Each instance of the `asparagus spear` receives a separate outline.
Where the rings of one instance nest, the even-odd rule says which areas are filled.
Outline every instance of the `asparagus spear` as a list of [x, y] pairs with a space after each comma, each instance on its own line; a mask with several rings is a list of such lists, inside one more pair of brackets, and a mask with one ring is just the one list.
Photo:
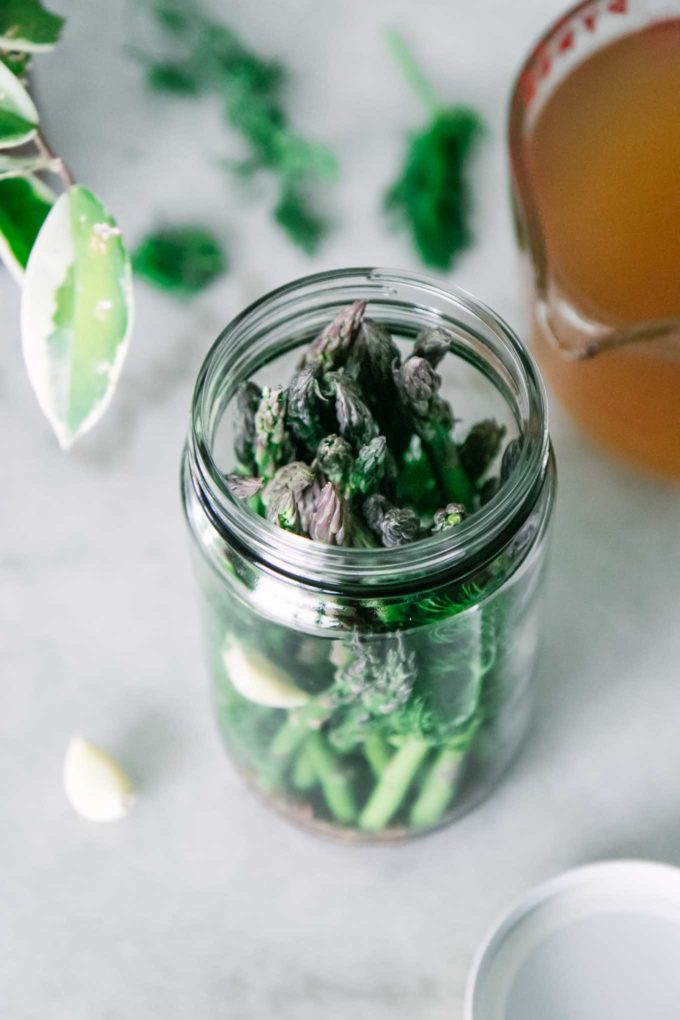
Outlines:
[[384, 546], [391, 547], [406, 544], [414, 540], [420, 531], [420, 520], [416, 512], [407, 508], [395, 508], [383, 495], [375, 494], [367, 499], [364, 504], [364, 516], [369, 527], [378, 537]]
[[346, 545], [351, 532], [351, 521], [349, 505], [332, 481], [323, 486], [316, 502], [309, 526], [309, 534], [311, 539], [330, 545]]
[[262, 394], [259, 386], [250, 380], [240, 385], [235, 400], [234, 429], [234, 447], [238, 461], [249, 470], [255, 470], [255, 416], [261, 401]]
[[403, 799], [424, 759], [430, 750], [430, 745], [426, 740], [418, 736], [413, 736], [405, 740], [384, 769], [368, 801], [359, 816], [358, 823], [362, 830], [375, 831], [386, 827], [399, 808]]
[[379, 435], [360, 448], [349, 477], [348, 486], [351, 493], [358, 493], [366, 495], [376, 491], [380, 485], [387, 468], [387, 457], [388, 453], [386, 437]]
[[309, 366], [300, 369], [293, 377], [289, 385], [287, 393], [286, 424], [293, 437], [309, 452], [313, 452], [326, 432], [322, 422], [322, 407], [324, 399], [319, 388], [319, 372], [317, 367]]
[[231, 473], [226, 476], [227, 485], [234, 496], [242, 500], [249, 500], [258, 494], [261, 490], [264, 484], [264, 480], [262, 479], [236, 473]]
[[296, 758], [292, 773], [292, 782], [294, 787], [301, 792], [306, 792], [313, 788], [317, 782], [317, 776], [312, 759], [305, 743], [300, 750]]
[[286, 760], [296, 753], [305, 740], [309, 733], [321, 726], [330, 713], [332, 707], [320, 701], [314, 700], [298, 710], [289, 712], [286, 721], [276, 734], [269, 748], [270, 755], [275, 759]]
[[254, 440], [254, 452], [255, 462], [259, 475], [267, 480], [274, 476], [276, 469], [286, 463], [289, 458], [290, 447], [287, 441], [287, 434], [285, 425], [286, 393], [282, 386], [272, 387], [264, 387], [259, 405], [254, 418], [255, 435]]
[[445, 508], [437, 511], [434, 515], [432, 527], [432, 533], [435, 534], [450, 530], [462, 522], [465, 518], [466, 514], [466, 510], [463, 504], [455, 503], [449, 503]]
[[460, 447], [460, 462], [468, 477], [471, 481], [476, 482], [482, 478], [499, 452], [506, 432], [505, 426], [499, 425], [494, 419], [486, 419], [473, 425]]
[[393, 372], [394, 368], [401, 363], [401, 353], [386, 327], [365, 317], [345, 369], [357, 381], [380, 428], [380, 433], [386, 436], [389, 448], [395, 457], [400, 457], [408, 446], [410, 438], [409, 430], [405, 425]]
[[351, 352], [361, 327], [366, 306], [366, 301], [360, 300], [341, 310], [334, 320], [328, 325], [311, 345], [305, 355], [304, 366], [334, 369], [345, 363]]
[[316, 457], [313, 466], [324, 475], [327, 480], [335, 484], [344, 492], [347, 487], [354, 460], [350, 443], [340, 435], [331, 434], [324, 437], [319, 444], [316, 453]]
[[372, 731], [366, 738], [363, 749], [366, 758], [376, 779], [379, 779], [390, 759], [391, 755], [390, 749], [381, 734]]
[[262, 492], [262, 501], [265, 508], [267, 519], [284, 529], [301, 534], [305, 531], [302, 522], [304, 511], [304, 494], [314, 481], [313, 471], [303, 462], [293, 461], [277, 469], [273, 477]]
[[324, 378], [322, 391], [326, 397], [335, 401], [335, 412], [340, 434], [350, 442], [358, 446], [368, 443], [379, 434], [379, 428], [358, 386], [349, 374], [341, 370], [327, 373]]
[[456, 791], [465, 753], [457, 745], [439, 751], [424, 780], [418, 797], [411, 809], [409, 819], [410, 824], [415, 827], [429, 827], [439, 820], [453, 798]]
[[343, 773], [342, 766], [320, 732], [311, 733], [305, 745], [307, 755], [320, 783], [328, 808], [337, 820], [345, 824], [350, 824], [356, 817], [356, 806], [351, 785]]
[[[438, 393], [442, 381], [427, 358], [414, 353], [395, 372], [395, 379], [405, 410], [411, 418], [415, 430], [427, 455], [443, 501], [460, 502], [471, 510], [474, 494], [472, 484], [461, 463], [458, 448], [451, 435], [454, 419], [450, 406]], [[421, 350], [427, 339], [421, 338]]]

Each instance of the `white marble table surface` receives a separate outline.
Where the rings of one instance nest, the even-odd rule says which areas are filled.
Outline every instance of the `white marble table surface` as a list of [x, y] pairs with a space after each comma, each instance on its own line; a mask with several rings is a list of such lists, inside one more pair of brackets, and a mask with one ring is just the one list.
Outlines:
[[[71, 18], [62, 48], [43, 59], [39, 85], [52, 139], [82, 180], [105, 196], [131, 242], [161, 219], [210, 219], [230, 248], [232, 269], [226, 278], [187, 307], [139, 285], [137, 322], [131, 353], [117, 397], [105, 421], [68, 456], [60, 453], [29, 388], [20, 353], [17, 291], [5, 273], [0, 274], [0, 428], [2, 459], [0, 618], [0, 1017], [4, 1020], [394, 1020], [461, 1020], [464, 983], [475, 947], [497, 915], [528, 886], [567, 867], [609, 856], [645, 856], [680, 863], [680, 505], [677, 490], [635, 476], [600, 456], [555, 409], [554, 426], [560, 482], [535, 725], [522, 756], [492, 798], [450, 830], [398, 849], [351, 849], [316, 840], [272, 816], [244, 790], [226, 762], [211, 718], [178, 491], [177, 470], [193, 379], [208, 346], [222, 325], [247, 302], [277, 284], [317, 268], [370, 263], [418, 268], [407, 242], [385, 231], [376, 202], [398, 161], [403, 133], [422, 114], [385, 54], [380, 31], [390, 23], [406, 32], [443, 93], [477, 104], [491, 127], [479, 159], [478, 245], [457, 266], [450, 280], [472, 290], [522, 330], [524, 325], [506, 197], [503, 120], [510, 78], [530, 40], [562, 5], [561, 0], [373, 0], [238, 0], [221, 6], [255, 43], [285, 57], [298, 73], [290, 98], [300, 127], [334, 142], [345, 169], [328, 203], [341, 226], [316, 260], [300, 255], [272, 228], [264, 200], [248, 204], [215, 165], [219, 156], [235, 151], [211, 102], [200, 109], [145, 94], [137, 67], [121, 52], [127, 31], [121, 3], [68, 6]], [[78, 730], [109, 748], [126, 764], [139, 786], [139, 802], [124, 823], [98, 827], [76, 818], [61, 793], [61, 761], [67, 741]]]

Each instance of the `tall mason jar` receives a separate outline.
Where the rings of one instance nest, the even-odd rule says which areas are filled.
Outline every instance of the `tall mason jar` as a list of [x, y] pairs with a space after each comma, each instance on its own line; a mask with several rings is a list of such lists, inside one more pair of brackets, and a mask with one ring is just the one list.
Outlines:
[[[203, 614], [216, 715], [228, 754], [250, 787], [280, 813], [315, 831], [350, 841], [392, 842], [439, 827], [460, 816], [486, 795], [506, 770], [525, 734], [532, 701], [531, 678], [539, 639], [542, 579], [556, 479], [548, 432], [544, 391], [534, 364], [516, 335], [491, 311], [464, 293], [445, 290], [425, 277], [377, 269], [348, 269], [307, 277], [270, 293], [234, 318], [217, 339], [198, 374], [182, 468], [182, 490]], [[358, 299], [368, 300], [367, 315], [385, 325], [405, 352], [423, 327], [445, 326], [454, 335], [454, 355], [444, 359], [442, 391], [464, 423], [495, 416], [520, 443], [516, 464], [494, 498], [453, 530], [400, 547], [371, 549], [327, 546], [275, 527], [232, 496], [224, 478], [234, 465], [232, 401], [239, 384], [248, 379], [270, 385], [288, 380], [303, 348], [345, 306]]]

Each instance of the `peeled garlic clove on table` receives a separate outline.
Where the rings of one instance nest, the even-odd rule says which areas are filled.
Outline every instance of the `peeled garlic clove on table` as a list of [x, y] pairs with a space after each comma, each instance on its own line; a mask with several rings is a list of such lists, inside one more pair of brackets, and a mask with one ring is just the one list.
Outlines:
[[117, 763], [105, 752], [79, 735], [70, 740], [64, 761], [63, 778], [65, 792], [70, 804], [80, 816], [92, 821], [104, 822], [117, 820], [125, 816], [134, 799], [134, 792], [131, 782]]

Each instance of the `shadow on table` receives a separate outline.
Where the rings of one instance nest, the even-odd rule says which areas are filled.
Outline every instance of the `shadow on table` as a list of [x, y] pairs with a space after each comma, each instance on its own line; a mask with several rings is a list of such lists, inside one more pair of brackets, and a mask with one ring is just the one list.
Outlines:
[[186, 767], [187, 741], [181, 723], [170, 713], [159, 709], [142, 714], [118, 742], [116, 752], [129, 771], [136, 789], [141, 792], [148, 793], [167, 786], [169, 779]]
[[663, 651], [678, 628], [678, 579], [680, 575], [680, 544], [677, 537], [680, 508], [679, 487], [637, 474], [603, 456], [564, 424], [556, 444], [559, 479], [557, 509], [548, 576], [544, 643], [537, 671], [537, 712], [531, 739], [521, 762], [525, 765], [547, 760], [558, 750], [565, 734], [575, 734], [602, 698], [611, 702], [613, 689], [632, 685], [632, 669], [637, 669], [635, 680], [642, 689], [646, 677], [638, 674], [648, 660], [650, 674], [654, 673], [653, 661], [663, 662]]
[[630, 820], [636, 831], [624, 834], [616, 838], [591, 839], [588, 849], [588, 860], [626, 859], [630, 860], [645, 859], [654, 860], [680, 867], [680, 824], [675, 820], [669, 822], [667, 818], [656, 827], [646, 824], [642, 826], [634, 819]]

